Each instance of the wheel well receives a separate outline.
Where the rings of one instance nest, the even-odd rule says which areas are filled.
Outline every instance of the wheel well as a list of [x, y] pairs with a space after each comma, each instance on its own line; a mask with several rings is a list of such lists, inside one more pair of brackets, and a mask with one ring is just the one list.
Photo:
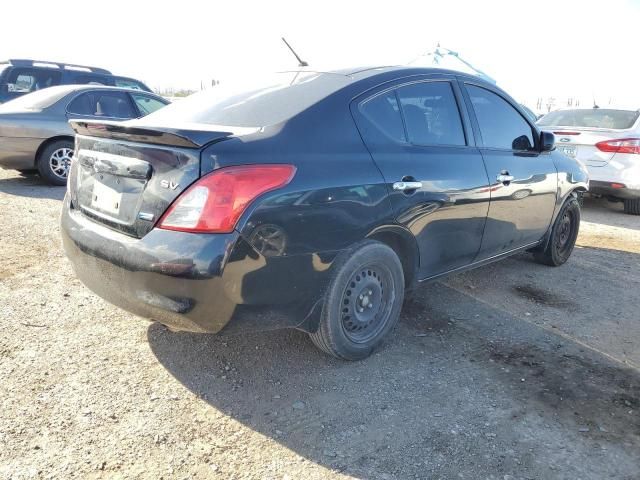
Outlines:
[[405, 232], [401, 233], [391, 230], [386, 230], [373, 233], [368, 238], [385, 244], [391, 248], [398, 256], [402, 264], [404, 275], [406, 288], [411, 288], [417, 280], [417, 271], [419, 264], [419, 254], [415, 240], [410, 234]]
[[61, 135], [61, 136], [52, 137], [47, 139], [41, 143], [36, 152], [35, 157], [35, 163], [36, 165], [43, 150], [49, 145], [54, 142], [61, 140], [68, 140], [74, 143], [74, 137], [72, 136]]

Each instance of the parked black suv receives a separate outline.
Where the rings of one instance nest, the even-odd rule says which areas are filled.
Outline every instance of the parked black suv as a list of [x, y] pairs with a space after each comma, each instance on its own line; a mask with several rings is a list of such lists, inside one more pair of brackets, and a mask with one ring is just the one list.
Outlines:
[[113, 75], [110, 71], [100, 68], [54, 62], [20, 59], [13, 59], [5, 61], [0, 61], [0, 104], [34, 91], [53, 86], [67, 84], [95, 84], [141, 90], [151, 92], [145, 84], [138, 80], [131, 78]]

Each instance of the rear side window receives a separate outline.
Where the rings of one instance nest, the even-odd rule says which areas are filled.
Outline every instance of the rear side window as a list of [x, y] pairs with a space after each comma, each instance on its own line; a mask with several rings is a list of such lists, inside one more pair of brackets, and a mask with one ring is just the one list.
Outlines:
[[69, 105], [67, 109], [70, 114], [100, 117], [127, 119], [134, 118], [138, 116], [126, 94], [122, 92], [109, 92], [94, 91], [83, 93], [74, 99]]
[[[396, 97], [394, 91], [390, 91], [369, 99], [362, 103], [360, 109], [367, 122], [366, 128], [371, 129], [374, 136], [381, 133], [397, 141], [406, 142], [404, 129], [400, 112]], [[366, 135], [370, 137], [373, 135]]]
[[139, 110], [142, 115], [147, 115], [165, 106], [166, 104], [157, 99], [145, 95], [131, 94], [131, 95]]
[[61, 73], [57, 70], [25, 68], [14, 68], [9, 72], [7, 80], [7, 88], [8, 92], [16, 92], [25, 93], [32, 92], [60, 84]]
[[419, 145], [437, 145], [460, 146], [466, 145], [462, 123], [456, 101], [451, 86], [449, 82], [425, 82], [405, 86], [398, 88], [397, 92], [405, 122], [409, 142]]
[[534, 146], [534, 140], [531, 126], [514, 107], [498, 95], [483, 88], [472, 85], [466, 85], [478, 123], [484, 146], [490, 148], [516, 150], [531, 150]]
[[577, 109], [575, 110], [562, 110], [549, 113], [539, 120], [538, 124], [541, 126], [563, 126], [614, 129], [630, 129], [637, 121], [640, 111], [609, 109]]

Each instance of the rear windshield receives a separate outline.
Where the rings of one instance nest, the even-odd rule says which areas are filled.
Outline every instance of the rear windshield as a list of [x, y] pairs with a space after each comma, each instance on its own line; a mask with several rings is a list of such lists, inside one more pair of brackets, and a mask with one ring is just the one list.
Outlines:
[[583, 109], [579, 110], [563, 110], [552, 112], [546, 115], [538, 121], [538, 125], [543, 126], [562, 126], [583, 127], [613, 129], [627, 129], [632, 127], [638, 118], [640, 112], [629, 110], [601, 109]]
[[125, 88], [136, 90], [147, 91], [149, 90], [140, 82], [134, 79], [123, 77], [115, 77], [115, 86]]
[[40, 110], [47, 108], [60, 100], [70, 92], [69, 88], [66, 86], [59, 86], [57, 87], [52, 87], [26, 94], [2, 104], [0, 110], [10, 111], [19, 110]]
[[243, 87], [236, 83], [216, 86], [168, 106], [145, 118], [145, 124], [152, 122], [154, 126], [171, 126], [180, 123], [200, 123], [240, 127], [261, 127], [277, 124], [294, 116], [350, 82], [349, 77], [343, 75], [311, 72], [286, 72], [260, 79], [245, 81]]

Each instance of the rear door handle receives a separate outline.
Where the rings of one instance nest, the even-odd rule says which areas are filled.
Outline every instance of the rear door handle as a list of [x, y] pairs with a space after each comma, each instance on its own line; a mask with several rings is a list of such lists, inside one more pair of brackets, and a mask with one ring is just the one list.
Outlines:
[[397, 182], [393, 183], [393, 190], [400, 191], [405, 191], [416, 190], [422, 187], [422, 182], [416, 181], [400, 181], [402, 182]]
[[506, 185], [507, 184], [514, 180], [514, 176], [508, 174], [508, 172], [506, 173], [502, 173], [498, 175], [497, 176], [497, 181]]

